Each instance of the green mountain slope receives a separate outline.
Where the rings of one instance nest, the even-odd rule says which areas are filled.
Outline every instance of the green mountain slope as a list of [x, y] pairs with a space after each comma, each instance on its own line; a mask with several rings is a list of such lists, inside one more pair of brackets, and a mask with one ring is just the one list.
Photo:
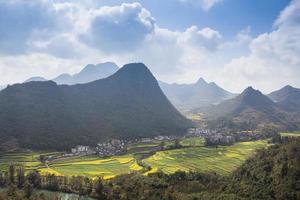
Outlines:
[[0, 92], [0, 137], [2, 142], [16, 139], [21, 147], [40, 149], [66, 149], [78, 144], [95, 144], [100, 141], [109, 138], [123, 138], [146, 137], [167, 134], [181, 134], [192, 124], [188, 120], [181, 115], [171, 104], [161, 91], [155, 78], [144, 64], [127, 64], [113, 75], [105, 79], [98, 80], [87, 84], [79, 84], [71, 86], [65, 85], [60, 86], [52, 81], [42, 82], [31, 82], [23, 84], [18, 84], [11, 86]]
[[292, 112], [300, 112], [300, 89], [296, 88], [293, 87], [288, 85], [279, 90], [273, 92], [268, 95], [272, 100], [281, 106], [286, 110]]
[[234, 98], [223, 102], [216, 106], [213, 106], [204, 110], [204, 111], [209, 119], [225, 119], [233, 122], [239, 124], [247, 124], [252, 127], [244, 126], [245, 129], [261, 126], [270, 125], [285, 129], [289, 128], [293, 122], [292, 116], [288, 113], [266, 96], [259, 91], [255, 90], [251, 87], [247, 87], [241, 94]]

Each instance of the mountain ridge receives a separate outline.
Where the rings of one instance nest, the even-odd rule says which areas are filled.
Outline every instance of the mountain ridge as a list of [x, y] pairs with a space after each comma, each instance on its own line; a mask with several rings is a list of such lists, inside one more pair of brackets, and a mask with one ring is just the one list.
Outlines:
[[300, 89], [298, 88], [293, 87], [289, 85], [286, 86], [280, 89], [269, 94], [268, 95], [272, 100], [281, 106], [281, 107], [290, 112], [300, 112]]
[[253, 89], [252, 87], [247, 87], [241, 94], [236, 97], [232, 99], [227, 100], [215, 106], [212, 106], [203, 111], [207, 117], [211, 120], [215, 120], [226, 119], [237, 124], [243, 125], [245, 129], [252, 127], [258, 127], [268, 125], [279, 127], [285, 127], [289, 126], [290, 121], [292, 124], [291, 116], [284, 110], [280, 106], [273, 102], [270, 98], [263, 94], [258, 90]]
[[224, 100], [229, 99], [236, 95], [227, 91], [220, 87], [214, 82], [207, 83], [203, 78], [199, 78], [198, 81], [192, 84], [178, 84], [176, 83], [170, 84], [160, 81], [159, 83], [162, 89], [166, 95], [170, 100], [177, 108], [185, 110], [185, 109], [192, 110], [201, 107], [217, 104]]
[[182, 134], [193, 124], [176, 110], [161, 91], [155, 78], [147, 67], [140, 63], [133, 63], [124, 66], [115, 74], [107, 78], [98, 80], [84, 84], [68, 85], [58, 85], [54, 81], [38, 82], [30, 82], [22, 84], [16, 84], [7, 88], [0, 92], [0, 133], [0, 137], [10, 136], [10, 139], [18, 139], [20, 146], [35, 149], [47, 149], [55, 147], [55, 149], [66, 149], [79, 144], [85, 144], [90, 145], [111, 138], [123, 138], [150, 137], [160, 135], [167, 135]]

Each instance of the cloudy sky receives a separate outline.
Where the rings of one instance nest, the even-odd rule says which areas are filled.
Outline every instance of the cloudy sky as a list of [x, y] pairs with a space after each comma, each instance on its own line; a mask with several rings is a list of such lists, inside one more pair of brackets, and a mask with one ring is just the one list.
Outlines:
[[120, 65], [131, 62], [144, 62], [158, 79], [171, 83], [191, 83], [202, 77], [208, 81], [213, 81], [232, 92], [239, 92], [250, 85], [265, 92], [269, 92], [288, 84], [300, 88], [300, 0], [150, 0], [131, 1], [122, 0], [15, 0], [0, 0], [0, 85], [21, 82], [32, 76], [41, 76], [50, 79], [62, 73], [77, 73], [85, 64], [113, 61]]

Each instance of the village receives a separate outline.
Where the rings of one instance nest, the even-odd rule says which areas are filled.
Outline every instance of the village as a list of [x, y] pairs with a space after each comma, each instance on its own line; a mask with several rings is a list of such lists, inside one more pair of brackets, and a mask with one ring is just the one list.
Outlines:
[[70, 152], [64, 154], [63, 157], [82, 156], [93, 155], [97, 155], [102, 158], [108, 157], [112, 156], [125, 154], [127, 151], [128, 146], [137, 143], [149, 143], [155, 141], [172, 141], [178, 138], [177, 136], [157, 136], [153, 138], [144, 138], [131, 140], [119, 139], [112, 139], [106, 142], [98, 143], [97, 143], [96, 147], [92, 147], [83, 145], [78, 145], [72, 148], [71, 148]]
[[228, 132], [224, 131], [207, 129], [199, 128], [190, 128], [187, 135], [191, 136], [195, 136], [204, 138], [205, 142], [205, 146], [226, 145], [231, 145], [236, 142], [241, 142], [252, 141], [256, 140], [269, 138], [274, 136], [278, 134], [277, 130], [269, 129], [256, 130], [248, 131], [242, 131]]
[[[63, 157], [80, 156], [93, 155], [97, 155], [102, 158], [118, 155], [126, 154], [129, 146], [134, 144], [143, 143], [150, 143], [156, 141], [174, 141], [181, 138], [177, 136], [157, 136], [152, 138], [141, 138], [132, 140], [120, 139], [112, 139], [105, 142], [101, 142], [97, 143], [96, 147], [93, 147], [81, 145], [71, 148], [70, 152], [64, 154]], [[185, 136], [183, 136], [184, 138], [189, 137], [199, 137], [204, 138], [204, 146], [228, 145], [232, 145], [236, 142], [240, 142], [251, 141], [273, 137], [278, 132], [274, 131], [257, 130], [251, 131], [241, 131], [230, 133], [223, 131], [207, 129], [199, 128], [190, 128]]]

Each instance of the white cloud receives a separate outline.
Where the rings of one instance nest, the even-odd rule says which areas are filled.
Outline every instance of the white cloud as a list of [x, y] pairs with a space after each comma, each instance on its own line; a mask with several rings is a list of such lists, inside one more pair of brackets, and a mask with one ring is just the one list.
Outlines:
[[130, 4], [124, 3], [119, 6], [108, 7], [108, 6], [103, 7], [96, 9], [91, 12], [92, 18], [86, 33], [81, 35], [82, 40], [86, 42], [88, 45], [98, 49], [103, 50], [115, 52], [132, 50], [142, 42], [148, 34], [152, 33], [154, 29], [154, 20], [151, 15], [149, 11], [142, 7], [140, 3], [135, 2]]
[[[54, 21], [55, 26], [55, 32], [53, 32], [51, 27], [41, 29], [35, 27], [30, 29], [30, 33], [23, 38], [23, 43], [26, 44], [26, 50], [19, 55], [14, 57], [7, 55], [2, 55], [0, 64], [1, 72], [6, 78], [1, 80], [1, 84], [6, 83], [18, 82], [22, 81], [30, 76], [43, 76], [50, 78], [60, 73], [67, 72], [71, 73], [88, 63], [94, 63], [107, 60], [113, 60], [120, 64], [124, 64], [128, 62], [140, 61], [145, 62], [158, 77], [169, 81], [190, 79], [188, 74], [194, 70], [195, 66], [208, 60], [208, 55], [216, 51], [219, 47], [220, 41], [222, 37], [220, 33], [208, 27], [201, 29], [195, 26], [191, 26], [184, 31], [173, 31], [156, 26], [155, 21], [150, 12], [145, 9], [140, 3], [122, 4], [118, 6], [90, 7], [78, 3], [62, 1], [57, 1], [47, 7], [41, 7], [41, 13], [50, 10], [58, 16], [60, 21]], [[33, 12], [33, 16], [23, 23], [30, 23], [30, 21], [39, 16]], [[62, 22], [68, 24], [68, 28], [59, 28]], [[197, 66], [197, 71], [204, 68]], [[21, 5], [23, 5], [22, 1], [16, 1]], [[194, 75], [193, 79], [199, 78]], [[13, 75], [18, 72], [18, 76]]]
[[[249, 46], [251, 53], [249, 56], [244, 56], [234, 59], [225, 66], [223, 76], [235, 77], [236, 82], [224, 79], [223, 83], [228, 87], [237, 90], [237, 91], [242, 89], [247, 85], [252, 85], [266, 92], [269, 92], [275, 88], [279, 88], [286, 84], [298, 86], [300, 85], [300, 56], [300, 19], [299, 21], [300, 5], [299, 0], [293, 0], [287, 8], [284, 9], [278, 18], [275, 23], [275, 29], [269, 33], [264, 33], [253, 39]], [[240, 85], [237, 87], [236, 83]]]
[[[0, 49], [0, 73], [2, 77], [0, 84], [20, 82], [32, 76], [44, 76], [49, 79], [61, 73], [75, 73], [86, 64], [108, 61], [114, 61], [120, 65], [130, 62], [143, 62], [148, 66], [158, 79], [169, 82], [193, 82], [202, 77], [209, 81], [214, 81], [232, 91], [239, 92], [247, 86], [252, 85], [265, 91], [281, 87], [285, 84], [300, 86], [299, 74], [300, 70], [300, 39], [299, 1], [294, 1], [283, 11], [274, 24], [274, 30], [269, 33], [262, 34], [255, 38], [251, 37], [251, 27], [240, 31], [233, 40], [226, 41], [220, 32], [210, 27], [201, 28], [196, 26], [191, 26], [182, 31], [175, 31], [159, 26], [150, 12], [139, 3], [122, 4], [117, 6], [96, 7], [93, 2], [88, 0], [83, 4], [79, 1], [66, 1], [62, 0], [50, 1], [32, 1], [32, 6], [22, 10], [23, 4], [21, 0], [15, 0], [15, 4], [21, 3], [15, 8], [6, 8], [10, 3], [4, 6], [5, 2], [0, 2], [0, 11], [4, 9], [8, 16], [6, 23], [0, 23], [0, 32], [5, 34], [0, 40], [0, 44], [6, 41], [18, 50], [23, 50], [14, 52], [2, 45]], [[10, 31], [21, 31], [23, 26], [26, 26], [25, 32], [9, 35]], [[20, 19], [23, 25], [13, 27], [9, 21], [15, 23]], [[32, 19], [39, 17], [49, 23], [36, 22]], [[24, 13], [16, 15], [13, 21], [13, 14], [21, 9]], [[205, 1], [210, 7], [214, 4], [208, 2], [220, 2], [218, 1]], [[67, 24], [66, 28], [61, 24]]]
[[181, 2], [195, 4], [199, 4], [202, 8], [203, 10], [207, 11], [209, 10], [215, 5], [222, 2], [224, 0], [180, 0]]

